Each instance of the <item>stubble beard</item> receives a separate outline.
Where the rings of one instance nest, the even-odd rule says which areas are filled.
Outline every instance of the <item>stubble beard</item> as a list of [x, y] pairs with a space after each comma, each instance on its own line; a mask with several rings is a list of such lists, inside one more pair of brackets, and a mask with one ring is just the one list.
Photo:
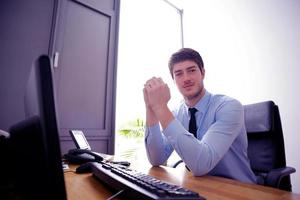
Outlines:
[[186, 96], [184, 96], [184, 99], [187, 101], [193, 101], [199, 98], [200, 99], [199, 97], [201, 96], [203, 91], [204, 91], [204, 86], [201, 87], [193, 94]]

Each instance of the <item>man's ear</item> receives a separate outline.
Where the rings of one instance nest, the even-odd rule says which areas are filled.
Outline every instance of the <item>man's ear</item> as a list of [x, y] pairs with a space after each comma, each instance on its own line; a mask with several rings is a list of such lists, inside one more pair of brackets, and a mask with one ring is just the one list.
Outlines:
[[201, 68], [201, 74], [203, 75], [203, 79], [205, 76], [205, 68]]

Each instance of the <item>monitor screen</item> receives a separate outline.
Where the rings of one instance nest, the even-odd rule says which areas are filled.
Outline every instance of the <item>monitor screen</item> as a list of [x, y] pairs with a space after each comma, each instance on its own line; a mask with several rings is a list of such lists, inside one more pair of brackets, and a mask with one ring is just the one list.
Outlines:
[[25, 91], [25, 107], [26, 119], [16, 124], [10, 128], [10, 134], [11, 154], [13, 165], [14, 195], [19, 199], [67, 199], [66, 195], [62, 165], [59, 137], [56, 115], [54, 90], [51, 63], [48, 56], [41, 56], [33, 63]]
[[80, 130], [70, 130], [70, 134], [75, 144], [78, 149], [84, 149], [91, 150], [91, 148], [88, 142], [85, 137], [83, 132]]

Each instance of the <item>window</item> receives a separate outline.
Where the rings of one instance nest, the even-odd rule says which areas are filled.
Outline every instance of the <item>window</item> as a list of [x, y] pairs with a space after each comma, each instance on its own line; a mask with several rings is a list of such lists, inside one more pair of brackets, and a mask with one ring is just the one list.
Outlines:
[[[125, 157], [129, 160], [142, 159], [146, 158], [144, 142], [145, 109], [142, 90], [144, 83], [150, 78], [154, 76], [161, 77], [169, 85], [173, 97], [177, 93], [168, 69], [168, 59], [173, 52], [178, 50], [181, 46], [180, 17], [176, 10], [162, 0], [146, 0], [142, 1], [138, 0], [130, 0], [121, 2], [120, 15], [119, 49], [118, 58], [117, 102], [116, 109], [116, 135], [115, 150], [116, 156], [120, 156]], [[181, 98], [171, 98], [178, 101]], [[170, 107], [176, 102], [170, 102]]]

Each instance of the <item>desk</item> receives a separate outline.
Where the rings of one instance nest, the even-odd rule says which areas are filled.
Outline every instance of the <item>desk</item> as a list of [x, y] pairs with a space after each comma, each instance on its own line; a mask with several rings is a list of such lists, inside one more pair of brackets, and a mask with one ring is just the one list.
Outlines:
[[[265, 200], [300, 200], [300, 195], [293, 193], [262, 186], [251, 184], [247, 184], [232, 180], [219, 177], [208, 176], [198, 177], [193, 176], [190, 172], [183, 168], [176, 169], [167, 167], [154, 167], [148, 166], [139, 169], [139, 171], [146, 173], [161, 180], [182, 186], [197, 192], [202, 196], [209, 200], [211, 199], [242, 200], [240, 199], [256, 200], [260, 199]], [[113, 195], [110, 191], [97, 180], [93, 178], [91, 173], [85, 174], [77, 174], [73, 172], [65, 172], [65, 178], [67, 194], [69, 200], [81, 200], [85, 199], [92, 200], [96, 200], [106, 199]], [[76, 166], [71, 165], [69, 169], [74, 170]]]

